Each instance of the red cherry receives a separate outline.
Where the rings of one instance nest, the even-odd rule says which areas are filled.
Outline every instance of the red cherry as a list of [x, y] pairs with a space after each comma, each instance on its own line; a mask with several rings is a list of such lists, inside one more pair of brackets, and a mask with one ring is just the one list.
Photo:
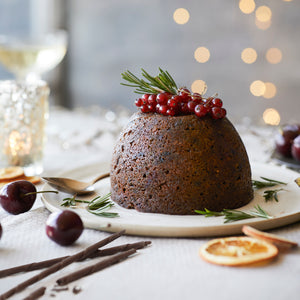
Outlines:
[[200, 104], [199, 104], [195, 106], [195, 111], [194, 109], [196, 116], [200, 117], [204, 117], [206, 114], [207, 116], [208, 110], [205, 106], [206, 105]]
[[65, 210], [63, 211], [51, 213], [46, 222], [46, 233], [49, 238], [55, 242], [61, 245], [65, 246], [70, 245], [76, 241], [82, 233], [83, 229], [83, 224], [81, 218], [74, 212], [70, 210]]
[[291, 148], [291, 151], [293, 158], [297, 160], [298, 161], [300, 161], [300, 135], [298, 135], [293, 141]]

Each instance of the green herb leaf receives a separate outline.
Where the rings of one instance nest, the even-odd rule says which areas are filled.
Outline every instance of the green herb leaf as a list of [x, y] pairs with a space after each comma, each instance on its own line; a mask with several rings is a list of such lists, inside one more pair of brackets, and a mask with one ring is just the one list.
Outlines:
[[264, 191], [264, 194], [263, 195], [266, 201], [269, 201], [274, 199], [277, 203], [279, 201], [278, 199], [278, 195], [277, 193], [282, 190], [284, 189], [276, 189], [274, 190], [268, 190]]
[[204, 215], [207, 217], [218, 216], [224, 216], [225, 218], [224, 224], [225, 223], [227, 223], [241, 220], [246, 219], [258, 217], [269, 219], [273, 217], [267, 214], [267, 212], [262, 209], [259, 205], [258, 205], [254, 207], [255, 211], [251, 211], [247, 213], [239, 210], [228, 209], [224, 209], [220, 212], [211, 211], [207, 209], [203, 211], [199, 210], [195, 210], [195, 212], [199, 214]]
[[163, 92], [167, 92], [173, 94], [177, 94], [177, 86], [175, 82], [171, 76], [167, 71], [163, 71], [160, 67], [158, 76], [154, 77], [147, 72], [143, 69], [141, 69], [144, 79], [140, 79], [128, 70], [121, 74], [123, 80], [128, 81], [125, 83], [121, 83], [121, 85], [132, 87], [136, 88], [134, 93], [142, 94], [146, 93], [153, 94], [157, 94]]
[[69, 198], [65, 198], [61, 201], [65, 201], [61, 204], [61, 206], [68, 207], [75, 207], [77, 202], [80, 203], [90, 203], [90, 201], [76, 199], [76, 195], [77, 197], [76, 193], [75, 195], [72, 195], [74, 196]]
[[111, 193], [109, 193], [105, 195], [101, 197], [102, 196], [99, 196], [95, 198], [89, 203], [87, 207], [87, 211], [93, 214], [104, 217], [108, 217], [113, 218], [113, 217], [117, 217], [120, 215], [117, 213], [108, 212], [106, 211], [114, 205], [114, 204], [110, 199], [110, 197]]
[[286, 185], [287, 183], [271, 179], [264, 177], [259, 177], [265, 181], [252, 180], [252, 184], [254, 188], [259, 189], [267, 187], [270, 187], [275, 186], [281, 184]]

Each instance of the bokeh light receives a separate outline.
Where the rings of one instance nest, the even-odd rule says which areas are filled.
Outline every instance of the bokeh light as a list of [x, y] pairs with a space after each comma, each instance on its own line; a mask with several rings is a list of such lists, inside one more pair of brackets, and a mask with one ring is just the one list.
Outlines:
[[186, 9], [182, 8], [177, 8], [179, 9], [176, 9], [173, 15], [173, 17], [174, 21], [178, 24], [185, 24], [189, 21], [190, 15], [188, 11]]
[[241, 55], [241, 59], [244, 60], [242, 61], [248, 64], [251, 64], [255, 62], [257, 58], [257, 53], [255, 49], [251, 48], [246, 48], [242, 51]]
[[265, 84], [264, 82], [260, 80], [255, 80], [257, 81], [253, 81], [250, 86], [250, 91], [253, 95], [258, 97], [264, 95], [264, 94], [266, 90]]
[[277, 89], [275, 85], [271, 82], [265, 82], [265, 91], [263, 95], [263, 97], [269, 99], [275, 97], [276, 93], [277, 93]]
[[255, 24], [257, 27], [258, 28], [262, 30], [264, 30], [268, 29], [271, 25], [271, 20], [264, 22], [262, 22], [257, 19], [255, 19]]
[[192, 92], [195, 93], [199, 93], [203, 95], [206, 93], [207, 89], [207, 85], [205, 81], [201, 80], [196, 80], [192, 83], [191, 88]]
[[270, 21], [272, 16], [272, 12], [270, 8], [267, 6], [261, 6], [257, 8], [255, 13], [256, 17], [257, 20], [261, 22], [265, 22]]
[[272, 64], [276, 64], [280, 62], [282, 59], [282, 53], [280, 49], [276, 48], [271, 48], [267, 50], [266, 54], [266, 58], [268, 62]]
[[208, 61], [210, 57], [210, 51], [205, 47], [200, 47], [196, 49], [194, 53], [194, 56], [197, 61], [201, 63], [204, 63]]
[[246, 14], [249, 14], [253, 12], [255, 8], [255, 6], [256, 6], [254, 1], [252, 0], [240, 0], [239, 3], [239, 7], [242, 12]]
[[272, 125], [276, 126], [279, 125], [280, 121], [280, 115], [278, 111], [276, 109], [272, 108], [269, 108], [265, 110], [263, 114], [263, 119], [266, 124]]

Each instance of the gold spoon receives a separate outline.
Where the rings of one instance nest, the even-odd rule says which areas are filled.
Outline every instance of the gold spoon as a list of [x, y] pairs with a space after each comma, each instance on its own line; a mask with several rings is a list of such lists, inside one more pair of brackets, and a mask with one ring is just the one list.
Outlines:
[[42, 179], [48, 183], [51, 186], [56, 189], [67, 193], [81, 195], [91, 193], [95, 190], [94, 189], [93, 185], [102, 179], [109, 177], [111, 175], [108, 173], [104, 173], [89, 182], [84, 182], [68, 178], [54, 177], [42, 177]]

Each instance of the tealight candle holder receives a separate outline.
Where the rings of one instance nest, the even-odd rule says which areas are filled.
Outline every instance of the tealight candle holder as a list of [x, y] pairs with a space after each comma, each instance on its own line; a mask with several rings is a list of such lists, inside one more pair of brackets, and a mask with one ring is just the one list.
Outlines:
[[46, 121], [49, 115], [48, 103], [49, 89], [47, 83], [41, 80], [34, 82], [22, 82], [11, 80], [0, 81], [0, 167], [17, 166], [23, 167], [26, 175], [31, 176], [40, 174], [43, 170], [43, 152], [46, 139], [45, 130]]

